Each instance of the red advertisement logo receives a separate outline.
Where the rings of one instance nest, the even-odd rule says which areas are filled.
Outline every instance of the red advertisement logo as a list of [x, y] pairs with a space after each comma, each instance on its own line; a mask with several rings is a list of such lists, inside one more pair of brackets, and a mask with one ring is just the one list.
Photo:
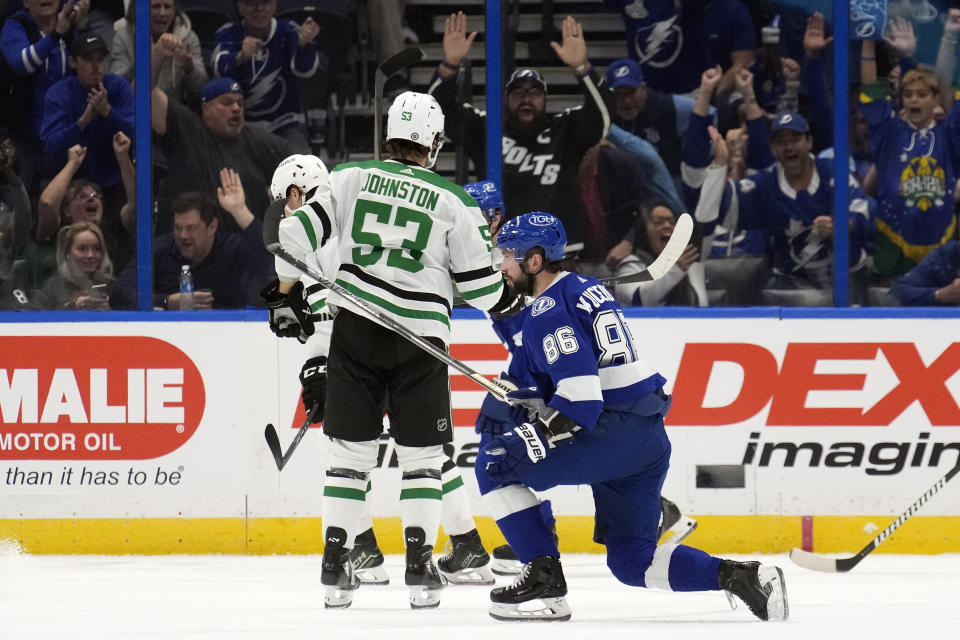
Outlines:
[[[685, 346], [673, 391], [674, 401], [667, 420], [668, 425], [706, 426], [735, 424], [749, 420], [769, 404], [767, 426], [888, 426], [916, 401], [928, 418], [931, 426], [960, 426], [960, 408], [946, 383], [960, 368], [960, 343], [952, 343], [926, 365], [914, 343], [789, 343], [780, 364], [773, 353], [759, 345], [744, 343], [693, 343]], [[870, 407], [809, 407], [808, 394], [812, 391], [831, 390], [857, 392], [863, 389], [868, 372], [879, 367], [892, 371], [897, 379], [895, 386]], [[709, 385], [719, 383], [714, 374], [714, 365], [718, 362], [732, 363], [742, 368], [743, 382], [735, 398], [725, 406], [704, 406]], [[863, 373], [816, 373], [819, 361], [856, 361]]]
[[183, 445], [198, 428], [205, 407], [205, 393], [201, 375], [188, 356], [172, 344], [150, 337], [0, 337], [0, 459], [22, 460], [31, 459], [151, 459], [170, 453]]

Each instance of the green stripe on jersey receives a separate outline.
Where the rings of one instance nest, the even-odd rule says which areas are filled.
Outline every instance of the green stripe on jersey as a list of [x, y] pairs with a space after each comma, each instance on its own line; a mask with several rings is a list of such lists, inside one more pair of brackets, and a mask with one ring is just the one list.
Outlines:
[[399, 500], [421, 499], [442, 500], [442, 492], [440, 489], [430, 488], [410, 488], [401, 490]]
[[336, 166], [331, 173], [335, 173], [345, 169], [355, 168], [380, 170], [397, 175], [410, 176], [452, 193], [465, 205], [469, 207], [477, 207], [476, 201], [460, 186], [429, 170], [417, 167], [413, 167], [395, 162], [370, 160], [361, 162], [343, 163]]
[[316, 251], [318, 247], [316, 235], [311, 222], [310, 222], [308, 214], [302, 210], [297, 210], [293, 215], [300, 221], [311, 244], [312, 249]]
[[338, 498], [361, 501], [365, 501], [366, 493], [364, 490], [344, 487], [332, 486], [328, 484], [324, 488], [323, 495], [326, 497], [331, 497]]
[[449, 317], [444, 313], [411, 309], [399, 306], [366, 291], [348, 282], [337, 278], [336, 282], [355, 295], [384, 309], [398, 316], [414, 319], [431, 320], [443, 323], [449, 330], [450, 324]]
[[443, 485], [442, 490], [443, 494], [446, 494], [465, 485], [462, 476], [458, 475], [457, 477], [448, 482]]
[[465, 300], [470, 300], [494, 293], [502, 290], [503, 284], [503, 280], [501, 279], [494, 284], [471, 291], [464, 291], [458, 287], [459, 295]]

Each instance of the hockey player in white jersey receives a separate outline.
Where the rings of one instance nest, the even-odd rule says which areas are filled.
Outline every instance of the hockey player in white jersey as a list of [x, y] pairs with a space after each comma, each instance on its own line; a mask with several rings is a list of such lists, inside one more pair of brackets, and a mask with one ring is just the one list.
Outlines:
[[[437, 563], [441, 572], [450, 584], [489, 585], [494, 582], [489, 566], [489, 557], [483, 546], [470, 509], [469, 500], [460, 472], [451, 457], [453, 445], [444, 445], [447, 456], [442, 469], [443, 493], [441, 523], [450, 540], [450, 550]], [[326, 391], [326, 365], [334, 310], [326, 304], [328, 290], [305, 274], [299, 274], [303, 301], [293, 303], [301, 307], [300, 315], [306, 319], [302, 327], [296, 317], [287, 319], [286, 334], [296, 337], [311, 332], [306, 339], [307, 359], [301, 370], [302, 400], [305, 411], [315, 424], [323, 421]], [[267, 245], [277, 242], [280, 221], [286, 217], [310, 215], [304, 205], [317, 194], [328, 190], [329, 174], [321, 160], [315, 156], [294, 154], [280, 163], [274, 173], [270, 190], [274, 200], [265, 217], [264, 241]], [[365, 509], [362, 522], [351, 553], [351, 560], [360, 583], [382, 585], [390, 583], [373, 529], [369, 509]], [[306, 256], [306, 261], [322, 272], [335, 277], [338, 266], [336, 242], [329, 242]], [[280, 279], [265, 291], [265, 297], [273, 290], [289, 293], [299, 272], [278, 258], [275, 267], [286, 277], [281, 285]], [[273, 327], [279, 335], [285, 332], [278, 326]]]
[[[430, 172], [442, 144], [443, 116], [433, 97], [408, 91], [396, 98], [388, 113], [386, 144], [391, 160], [341, 164], [330, 175], [329, 203], [321, 192], [307, 205], [307, 215], [283, 219], [279, 229], [280, 244], [297, 258], [334, 241], [339, 251], [336, 283], [443, 349], [448, 342], [453, 291], [450, 270], [463, 300], [480, 309], [507, 309], [515, 299], [491, 265], [489, 230], [474, 201], [461, 188]], [[325, 603], [329, 608], [350, 606], [357, 583], [348, 557], [360, 526], [369, 474], [376, 464], [383, 412], [387, 410], [401, 470], [400, 509], [406, 547], [405, 583], [410, 587], [411, 608], [438, 607], [443, 580], [431, 558], [440, 519], [444, 455], [442, 445], [452, 441], [452, 424], [447, 367], [381, 324], [344, 297], [331, 292], [328, 304], [337, 307], [328, 359], [325, 432], [330, 441], [323, 511], [325, 547], [321, 580], [326, 587]]]
[[628, 585], [680, 591], [726, 590], [738, 596], [761, 620], [785, 620], [789, 612], [783, 573], [778, 567], [722, 559], [685, 545], [657, 544], [661, 488], [668, 469], [671, 447], [663, 422], [672, 400], [662, 390], [666, 380], [640, 355], [618, 303], [597, 279], [562, 270], [566, 237], [560, 221], [550, 214], [535, 211], [507, 221], [496, 237], [504, 259], [500, 270], [515, 293], [536, 297], [522, 326], [523, 361], [512, 360], [511, 368], [537, 384], [509, 395], [523, 403], [536, 399], [542, 403], [535, 416], [508, 432], [491, 438], [481, 449], [477, 458], [478, 482], [505, 538], [526, 567], [512, 585], [492, 589], [490, 615], [501, 620], [568, 620], [572, 614], [565, 600], [567, 589], [555, 540], [543, 517], [535, 493], [560, 485], [590, 484], [595, 501], [595, 540], [607, 548], [607, 565], [617, 579]]

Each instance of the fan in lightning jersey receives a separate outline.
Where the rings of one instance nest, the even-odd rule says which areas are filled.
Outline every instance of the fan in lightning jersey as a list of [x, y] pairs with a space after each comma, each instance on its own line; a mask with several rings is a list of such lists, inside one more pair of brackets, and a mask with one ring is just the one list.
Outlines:
[[[547, 208], [564, 221], [572, 245], [583, 241], [585, 216], [578, 192], [578, 167], [587, 150], [601, 141], [609, 133], [610, 117], [607, 102], [610, 98], [604, 79], [587, 60], [587, 47], [578, 23], [570, 16], [564, 20], [562, 46], [555, 46], [556, 53], [573, 71], [584, 98], [583, 106], [570, 108], [551, 115], [547, 111], [547, 83], [539, 72], [533, 69], [516, 69], [505, 86], [502, 146], [503, 194], [512, 212], [519, 213]], [[439, 101], [448, 119], [447, 133], [458, 142], [462, 142], [480, 174], [486, 168], [486, 112], [457, 101], [455, 75], [449, 68], [459, 63], [471, 45], [466, 44], [458, 49], [455, 40], [463, 41], [466, 18], [459, 24], [459, 14], [448, 19], [449, 27], [444, 36], [444, 64], [438, 68], [429, 90]]]
[[722, 559], [685, 545], [656, 545], [660, 512], [659, 492], [667, 472], [671, 448], [662, 422], [672, 400], [663, 391], [664, 378], [639, 354], [619, 305], [598, 280], [561, 270], [566, 239], [562, 223], [549, 213], [533, 212], [508, 221], [496, 237], [504, 256], [501, 271], [512, 290], [536, 296], [521, 330], [525, 362], [520, 364], [539, 385], [507, 394], [514, 402], [525, 403], [537, 397], [543, 404], [536, 418], [490, 440], [477, 456], [478, 480], [502, 532], [526, 568], [512, 585], [492, 590], [490, 615], [499, 620], [568, 620], [572, 613], [565, 600], [567, 590], [556, 542], [542, 516], [539, 503], [531, 490], [545, 490], [558, 485], [590, 484], [595, 502], [595, 540], [607, 547], [607, 564], [616, 578], [627, 585], [679, 591], [727, 590], [742, 599], [756, 616], [764, 620], [786, 620], [788, 608], [782, 570], [776, 567]]
[[496, 311], [512, 306], [515, 299], [492, 266], [488, 226], [472, 198], [462, 188], [430, 172], [442, 145], [443, 115], [434, 98], [425, 94], [406, 92], [397, 97], [388, 111], [386, 144], [391, 160], [341, 164], [330, 175], [329, 202], [320, 194], [297, 214], [280, 222], [279, 243], [298, 258], [335, 241], [340, 264], [334, 281], [347, 293], [332, 292], [328, 303], [337, 307], [328, 359], [325, 433], [329, 438], [329, 455], [323, 509], [325, 545], [321, 578], [327, 607], [350, 607], [357, 583], [349, 556], [361, 525], [369, 473], [377, 464], [383, 413], [387, 409], [401, 473], [400, 510], [406, 547], [406, 583], [410, 588], [410, 606], [415, 609], [437, 607], [443, 582], [431, 557], [441, 516], [443, 445], [452, 441], [452, 419], [447, 366], [389, 328], [390, 323], [403, 325], [443, 350], [448, 343], [453, 292], [451, 270], [460, 296], [474, 307]]
[[[772, 235], [774, 277], [770, 289], [809, 290], [805, 304], [823, 304], [821, 292], [831, 290], [833, 271], [833, 158], [817, 159], [811, 154], [812, 139], [806, 120], [797, 113], [784, 113], [774, 119], [769, 137], [773, 152], [765, 145], [751, 146], [750, 163], [770, 167], [738, 181], [726, 179], [726, 159], [716, 160], [709, 170], [705, 167], [700, 169], [702, 189], [695, 217], [705, 236], [713, 232], [718, 223], [730, 230], [768, 229]], [[865, 293], [867, 257], [872, 233], [872, 224], [869, 203], [855, 178], [849, 175], [849, 254], [850, 272], [856, 279], [858, 296]], [[709, 120], [693, 114], [687, 136], [686, 146], [708, 148], [713, 137], [715, 152], [722, 142], [718, 134], [709, 132]], [[751, 142], [765, 139], [766, 135], [763, 117], [746, 120]], [[763, 159], [758, 158], [760, 149], [767, 151]], [[685, 179], [695, 172], [688, 166]], [[793, 187], [804, 182], [804, 187]]]
[[[301, 106], [298, 85], [301, 79], [312, 78], [318, 71], [326, 71], [328, 64], [327, 56], [320, 52], [312, 40], [319, 28], [310, 17], [301, 26], [284, 18], [275, 18], [276, 2], [240, 0], [237, 4], [242, 20], [225, 24], [217, 31], [215, 48], [211, 57], [215, 75], [235, 78], [244, 89], [244, 109], [247, 122], [259, 124], [272, 133], [293, 138], [292, 132], [302, 127], [305, 121]], [[298, 138], [294, 142], [306, 143]]]

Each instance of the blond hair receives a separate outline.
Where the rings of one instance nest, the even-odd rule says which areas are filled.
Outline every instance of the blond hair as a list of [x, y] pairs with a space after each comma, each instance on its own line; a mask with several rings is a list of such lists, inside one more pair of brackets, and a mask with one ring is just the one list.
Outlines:
[[[57, 270], [65, 279], [83, 288], [88, 287], [88, 280], [92, 284], [109, 283], [113, 278], [113, 265], [108, 253], [104, 235], [99, 226], [94, 223], [85, 221], [74, 223], [61, 228], [57, 235]], [[99, 268], [92, 278], [81, 272], [69, 255], [74, 240], [77, 235], [89, 231], [97, 237], [102, 253], [102, 260]]]
[[925, 84], [935, 95], [940, 93], [940, 83], [939, 79], [933, 70], [922, 67], [917, 67], [906, 73], [902, 78], [900, 86], [901, 94], [908, 84], [919, 82]]

